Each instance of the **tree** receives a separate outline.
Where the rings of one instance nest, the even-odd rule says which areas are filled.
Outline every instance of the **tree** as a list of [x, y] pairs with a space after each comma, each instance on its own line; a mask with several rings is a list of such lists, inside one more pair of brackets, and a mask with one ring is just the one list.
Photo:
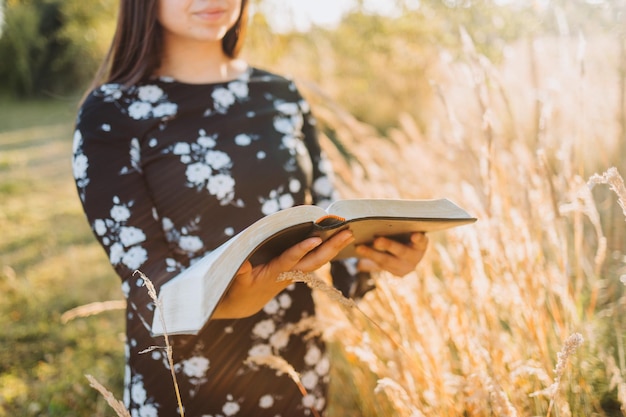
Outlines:
[[113, 0], [103, 0], [84, 2], [77, 0], [11, 0], [4, 5], [4, 16], [5, 20], [0, 39], [0, 91], [15, 97], [30, 97], [73, 94], [79, 88], [83, 88], [94, 72], [103, 53], [103, 38], [112, 32], [114, 5]]

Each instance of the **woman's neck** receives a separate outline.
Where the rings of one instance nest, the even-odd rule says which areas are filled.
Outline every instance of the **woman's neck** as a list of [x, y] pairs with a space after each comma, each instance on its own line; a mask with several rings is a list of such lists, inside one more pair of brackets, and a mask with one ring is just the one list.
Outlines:
[[157, 76], [165, 76], [173, 78], [179, 81], [194, 84], [221, 82], [235, 79], [248, 69], [245, 61], [231, 58], [224, 53], [220, 42], [165, 42], [161, 64], [155, 74]]

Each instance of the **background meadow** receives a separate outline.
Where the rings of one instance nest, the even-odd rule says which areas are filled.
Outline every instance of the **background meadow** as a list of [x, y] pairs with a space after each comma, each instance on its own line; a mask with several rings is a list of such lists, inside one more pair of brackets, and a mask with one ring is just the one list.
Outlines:
[[[626, 190], [623, 183], [626, 165], [626, 1], [423, 1], [419, 3], [398, 0], [396, 15], [374, 15], [357, 6], [335, 27], [276, 33], [268, 23], [272, 9], [257, 1], [244, 54], [254, 64], [292, 75], [311, 102], [320, 124], [322, 144], [333, 160], [341, 193], [351, 197], [451, 198], [480, 219], [476, 224], [432, 235], [427, 256], [415, 273], [403, 278], [377, 276], [377, 290], [368, 294], [357, 309], [348, 309], [319, 292], [320, 328], [329, 340], [333, 359], [331, 416], [617, 416], [626, 414], [626, 297]], [[123, 364], [123, 314], [118, 308], [66, 321], [65, 312], [80, 306], [122, 299], [118, 281], [84, 221], [72, 180], [70, 162], [73, 120], [77, 103], [110, 37], [115, 6], [111, 0], [82, 3], [72, 0], [8, 0], [3, 4], [4, 24], [0, 41], [0, 372], [0, 416], [108, 416], [114, 413], [83, 375], [91, 374], [121, 399]]]

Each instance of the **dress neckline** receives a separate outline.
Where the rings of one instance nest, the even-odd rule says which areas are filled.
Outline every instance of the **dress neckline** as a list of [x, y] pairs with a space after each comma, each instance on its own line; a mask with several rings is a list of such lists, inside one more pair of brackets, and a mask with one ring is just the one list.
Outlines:
[[174, 84], [184, 86], [200, 87], [203, 86], [219, 86], [228, 84], [237, 81], [246, 81], [250, 78], [254, 71], [254, 67], [247, 65], [244, 71], [243, 71], [235, 77], [230, 79], [210, 82], [204, 82], [196, 83], [181, 81], [173, 77], [167, 76], [158, 76], [152, 79], [163, 83]]

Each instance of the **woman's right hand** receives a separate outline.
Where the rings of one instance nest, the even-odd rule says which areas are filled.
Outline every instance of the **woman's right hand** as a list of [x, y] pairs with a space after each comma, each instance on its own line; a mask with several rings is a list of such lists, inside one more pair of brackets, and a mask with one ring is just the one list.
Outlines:
[[319, 237], [311, 237], [291, 247], [278, 256], [267, 263], [258, 265], [253, 267], [248, 261], [240, 268], [224, 298], [217, 307], [212, 317], [214, 319], [241, 318], [251, 316], [259, 311], [275, 296], [292, 283], [288, 281], [279, 282], [277, 278], [281, 273], [292, 271], [313, 272], [334, 258], [341, 250], [354, 241], [351, 230], [343, 230], [325, 242]]

